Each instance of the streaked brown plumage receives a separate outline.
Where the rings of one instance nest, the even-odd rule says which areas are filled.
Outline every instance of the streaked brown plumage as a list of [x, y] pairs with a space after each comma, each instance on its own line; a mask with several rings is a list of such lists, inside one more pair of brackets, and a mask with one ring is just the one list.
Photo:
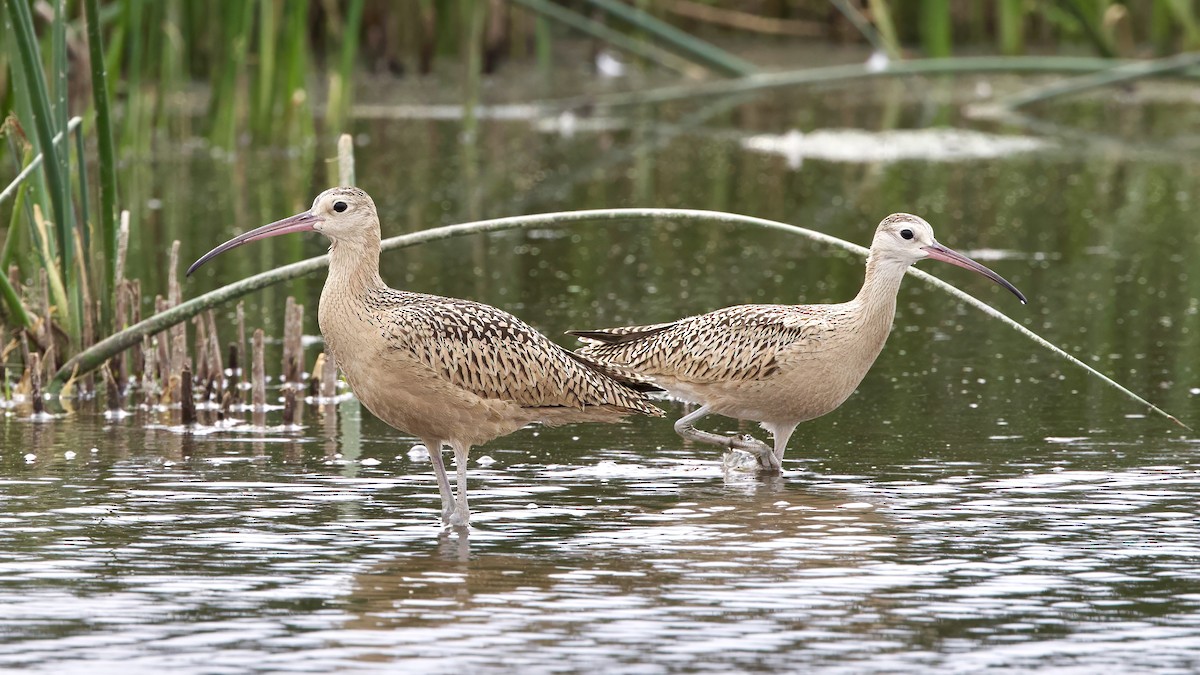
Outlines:
[[[892, 326], [898, 289], [907, 267], [927, 256], [974, 270], [1006, 287], [1025, 303], [1025, 298], [1011, 284], [981, 265], [938, 244], [928, 223], [913, 214], [894, 214], [884, 219], [875, 232], [862, 289], [855, 298], [845, 303], [821, 305], [741, 305], [661, 324], [572, 332], [586, 343], [577, 353], [642, 374], [680, 399], [700, 404], [700, 409], [676, 422], [676, 430], [686, 438], [753, 452], [764, 469], [779, 471], [789, 437], [799, 423], [827, 414], [842, 404], [857, 387], [881, 351]], [[774, 449], [750, 438], [728, 438], [697, 430], [692, 423], [710, 413], [759, 422], [774, 435]]]
[[[582, 422], [613, 422], [631, 414], [662, 415], [646, 398], [645, 392], [655, 388], [645, 380], [617, 366], [604, 365], [560, 347], [512, 314], [480, 303], [388, 288], [379, 275], [380, 230], [374, 202], [362, 189], [343, 187], [324, 191], [307, 211], [236, 237], [195, 262], [189, 272], [221, 252], [253, 240], [294, 231], [316, 230], [331, 239], [329, 273], [320, 299], [318, 319], [328, 349], [360, 401], [383, 422], [421, 438], [429, 450], [442, 498], [444, 522], [465, 527], [469, 521], [465, 473], [469, 448], [536, 422], [552, 425]], [[457, 498], [452, 494], [440, 452], [443, 443], [454, 448], [457, 471]]]

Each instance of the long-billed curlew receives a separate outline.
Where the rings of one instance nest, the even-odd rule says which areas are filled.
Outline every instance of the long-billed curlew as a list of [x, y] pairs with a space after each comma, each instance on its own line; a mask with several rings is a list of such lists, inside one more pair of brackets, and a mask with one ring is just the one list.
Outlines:
[[[340, 186], [320, 193], [309, 210], [239, 235], [202, 256], [187, 270], [189, 275], [209, 259], [247, 242], [292, 232], [319, 231], [331, 240], [329, 271], [320, 299], [318, 317], [325, 344], [359, 400], [383, 422], [421, 438], [429, 452], [442, 500], [443, 524], [465, 527], [470, 521], [465, 478], [469, 449], [537, 421], [549, 425], [585, 422], [613, 422], [634, 413], [658, 416], [663, 412], [649, 404], [644, 392], [657, 389], [632, 374], [568, 351], [509, 313], [477, 302], [397, 290], [387, 287], [379, 275], [380, 226], [374, 202], [363, 190]], [[453, 447], [457, 472], [457, 499], [452, 491], [440, 452], [443, 444]]]
[[[936, 242], [931, 226], [920, 217], [901, 213], [888, 216], [877, 226], [868, 258], [863, 286], [855, 298], [846, 303], [815, 305], [739, 305], [663, 324], [570, 332], [586, 342], [576, 353], [644, 375], [679, 399], [699, 404], [699, 408], [675, 422], [675, 430], [684, 438], [754, 453], [761, 468], [779, 472], [789, 438], [799, 423], [827, 414], [841, 405], [859, 384], [880, 353], [893, 324], [898, 289], [908, 267], [927, 257], [976, 271], [1011, 291], [1025, 304], [1026, 298], [1010, 283], [986, 267]], [[695, 429], [695, 422], [710, 413], [758, 422], [773, 435], [774, 449], [750, 437], [727, 437]]]

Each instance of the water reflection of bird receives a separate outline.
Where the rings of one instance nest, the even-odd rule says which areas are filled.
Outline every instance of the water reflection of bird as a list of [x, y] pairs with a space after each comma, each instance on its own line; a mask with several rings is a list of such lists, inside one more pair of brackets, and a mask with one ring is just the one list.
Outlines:
[[[251, 241], [292, 232], [317, 231], [331, 239], [329, 270], [319, 304], [319, 324], [328, 349], [361, 403], [387, 424], [420, 437], [428, 448], [441, 495], [443, 523], [466, 527], [469, 517], [466, 488], [468, 449], [536, 422], [553, 425], [582, 422], [613, 422], [633, 413], [661, 416], [662, 412], [648, 403], [645, 392], [655, 388], [621, 369], [600, 364], [562, 348], [514, 316], [496, 308], [475, 302], [396, 290], [386, 286], [379, 275], [380, 227], [375, 205], [365, 191], [342, 186], [320, 193], [309, 210], [239, 235], [204, 255], [188, 269], [189, 275], [203, 263], [225, 251]], [[457, 471], [457, 499], [452, 491], [440, 453], [443, 444], [453, 447]]]
[[[740, 305], [663, 324], [571, 332], [586, 343], [578, 353], [643, 374], [678, 398], [699, 404], [699, 408], [675, 422], [675, 430], [684, 438], [752, 453], [762, 469], [778, 472], [790, 436], [799, 423], [829, 413], [842, 404], [857, 387], [881, 351], [893, 323], [898, 289], [908, 267], [926, 257], [974, 270], [1013, 292], [1024, 304], [1026, 298], [1006, 280], [984, 266], [937, 243], [927, 221], [909, 214], [892, 214], [880, 222], [873, 240], [862, 287], [855, 299], [839, 304], [809, 305]], [[773, 435], [774, 449], [751, 437], [727, 437], [695, 429], [694, 422], [711, 413], [758, 422]]]

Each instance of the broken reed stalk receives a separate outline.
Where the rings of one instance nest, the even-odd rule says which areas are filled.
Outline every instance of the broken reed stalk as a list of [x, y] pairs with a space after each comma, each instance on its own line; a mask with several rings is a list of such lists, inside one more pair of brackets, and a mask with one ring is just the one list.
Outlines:
[[291, 426], [297, 425], [298, 411], [296, 389], [289, 387], [282, 389], [283, 395], [283, 410], [282, 417], [284, 425]]
[[[186, 332], [182, 331], [178, 331], [172, 338], [171, 351], [171, 369], [168, 373], [169, 380], [176, 385], [182, 382], [183, 374], [184, 369], [191, 370], [190, 358], [187, 354]], [[179, 392], [177, 386], [172, 388], [172, 394], [178, 396]], [[174, 401], [175, 397], [171, 399]]]
[[265, 408], [266, 400], [264, 356], [264, 334], [261, 328], [254, 331], [252, 343], [252, 357], [253, 361], [252, 374], [252, 394], [251, 398], [253, 410], [261, 411]]
[[156, 375], [159, 370], [158, 359], [159, 350], [156, 348], [156, 344], [166, 337], [161, 334], [153, 337], [149, 336], [144, 337], [142, 341], [143, 346], [142, 351], [144, 358], [143, 369], [140, 388], [143, 402], [149, 406], [153, 405], [158, 388], [156, 384]]
[[[181, 372], [186, 355], [187, 337], [187, 322], [180, 322], [173, 327], [170, 332], [171, 339], [169, 343], [169, 364], [168, 377], [177, 375]], [[178, 280], [178, 272], [180, 241], [174, 240], [170, 252], [168, 270], [168, 286], [167, 309], [179, 306], [181, 299], [181, 290]]]
[[256, 329], [253, 335], [252, 344], [252, 390], [251, 394], [252, 406], [252, 426], [261, 427], [265, 426], [265, 412], [266, 398], [264, 365], [263, 342], [264, 335], [262, 329]]
[[230, 398], [230, 405], [240, 404], [241, 398], [242, 369], [241, 364], [242, 359], [237, 342], [231, 342], [229, 345], [229, 359], [230, 379], [226, 388], [226, 393]]
[[209, 354], [210, 377], [206, 385], [211, 390], [210, 394], [223, 390], [226, 384], [226, 379], [222, 360], [219, 337], [216, 325], [214, 310], [209, 309], [205, 314], [205, 320], [208, 327], [209, 338], [207, 347]]
[[44, 401], [42, 389], [42, 372], [40, 356], [36, 350], [31, 350], [29, 356], [27, 363], [27, 370], [29, 375], [30, 389], [30, 398], [32, 405], [34, 415], [41, 416], [44, 412]]
[[244, 302], [239, 302], [236, 308], [236, 312], [238, 336], [237, 344], [238, 348], [238, 366], [230, 366], [238, 369], [236, 373], [240, 376], [242, 375], [240, 370], [243, 366], [239, 365], [245, 362], [246, 344]]
[[117, 377], [114, 373], [113, 365], [110, 363], [103, 368], [106, 390], [107, 408], [110, 412], [115, 413], [122, 411], [124, 406], [123, 397], [118, 381]]
[[[129, 307], [129, 292], [122, 279], [114, 292], [114, 301], [113, 324], [116, 331], [122, 330], [128, 325]], [[128, 361], [125, 354], [121, 353], [113, 356], [110, 360], [110, 366], [114, 363], [117, 374], [117, 381], [123, 383], [127, 381], [129, 372]]]
[[195, 357], [196, 368], [194, 374], [197, 380], [202, 383], [207, 381], [209, 374], [209, 356], [207, 347], [208, 339], [208, 333], [207, 326], [204, 320], [204, 314], [193, 317], [192, 321], [195, 326], [195, 339], [193, 349], [193, 353]]
[[286, 300], [285, 310], [281, 368], [282, 368], [281, 386], [288, 388], [300, 386], [302, 375], [301, 335], [300, 337], [303, 312], [303, 306], [296, 303], [294, 297], [289, 296]]
[[302, 388], [305, 361], [303, 351], [303, 327], [304, 305], [297, 303], [293, 309], [291, 340], [289, 351], [291, 358], [290, 368], [292, 375], [291, 383], [294, 388], [298, 389]]
[[[138, 341], [131, 346], [131, 366], [121, 374], [127, 378], [131, 376], [139, 378], [143, 377], [146, 371], [145, 358], [147, 341]], [[140, 280], [135, 280], [126, 283], [129, 300], [129, 317], [130, 325], [135, 325], [141, 322], [141, 301], [142, 297]], [[123, 387], [130, 380], [126, 379], [121, 382]]]
[[180, 375], [180, 393], [181, 415], [181, 423], [185, 426], [194, 426], [196, 422], [196, 410], [193, 392], [193, 385], [192, 372], [189, 364], [184, 363]]

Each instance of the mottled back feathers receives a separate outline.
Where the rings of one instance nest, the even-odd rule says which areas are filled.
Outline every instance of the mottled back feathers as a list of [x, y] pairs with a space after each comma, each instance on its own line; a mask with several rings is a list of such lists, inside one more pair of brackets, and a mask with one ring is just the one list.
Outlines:
[[365, 298], [365, 317], [381, 331], [390, 348], [406, 354], [434, 371], [440, 379], [483, 398], [505, 400], [525, 408], [609, 406], [658, 417], [663, 413], [649, 403], [641, 392], [655, 388], [645, 379], [618, 366], [597, 363], [588, 357], [572, 354], [514, 316], [495, 307], [470, 301], [383, 288], [372, 289]]
[[648, 377], [665, 376], [692, 382], [722, 382], [755, 380], [771, 376], [779, 370], [781, 357], [816, 353], [825, 349], [831, 326], [845, 319], [838, 306], [740, 305], [664, 324], [624, 327], [603, 330], [570, 332], [587, 343], [578, 352], [600, 361], [620, 365]]

